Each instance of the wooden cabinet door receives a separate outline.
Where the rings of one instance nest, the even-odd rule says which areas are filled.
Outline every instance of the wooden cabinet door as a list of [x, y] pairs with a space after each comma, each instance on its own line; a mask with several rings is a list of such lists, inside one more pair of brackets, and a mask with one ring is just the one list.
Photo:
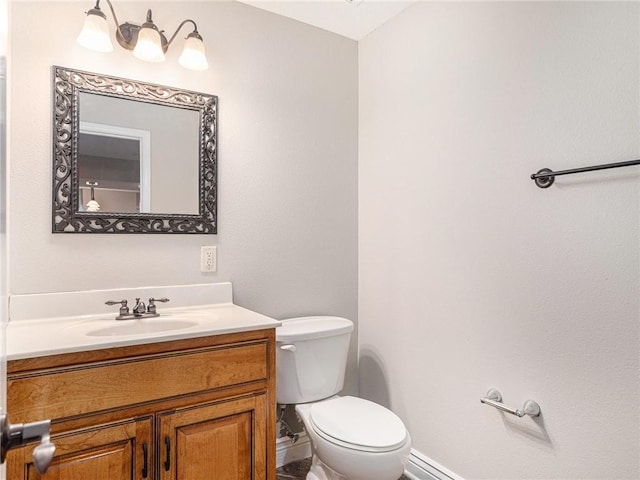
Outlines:
[[153, 471], [152, 416], [140, 419], [127, 421], [52, 436], [52, 441], [56, 447], [55, 455], [46, 474], [41, 476], [35, 468], [32, 461], [32, 452], [36, 444], [31, 444], [7, 453], [7, 480], [153, 480]]
[[267, 480], [267, 436], [266, 432], [267, 398], [265, 394], [258, 395], [196, 406], [159, 414], [157, 418], [158, 426], [159, 460], [160, 480]]

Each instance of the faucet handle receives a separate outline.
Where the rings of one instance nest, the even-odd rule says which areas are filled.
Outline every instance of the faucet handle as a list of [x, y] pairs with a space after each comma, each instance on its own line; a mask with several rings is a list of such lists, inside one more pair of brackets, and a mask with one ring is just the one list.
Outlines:
[[147, 309], [147, 313], [155, 315], [156, 313], [156, 307], [155, 302], [158, 302], [165, 303], [170, 301], [171, 300], [165, 297], [157, 298], [150, 297], [152, 298], [149, 298]]
[[128, 300], [124, 299], [120, 301], [116, 301], [110, 300], [106, 301], [105, 304], [110, 306], [118, 304], [122, 304], [121, 305], [119, 312], [120, 315], [128, 315], [129, 313]]
[[151, 297], [153, 298], [149, 298], [149, 303], [152, 304], [155, 302], [158, 302], [165, 303], [170, 301], [171, 300], [165, 297], [157, 298], [155, 298]]

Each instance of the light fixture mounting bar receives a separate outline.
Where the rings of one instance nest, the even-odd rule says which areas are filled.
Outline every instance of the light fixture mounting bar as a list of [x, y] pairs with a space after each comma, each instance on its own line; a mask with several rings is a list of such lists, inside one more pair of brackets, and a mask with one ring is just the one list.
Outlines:
[[[127, 49], [132, 50], [135, 45], [135, 41], [133, 41], [131, 48], [127, 43], [123, 43], [127, 37], [123, 32], [112, 4], [110, 0], [105, 0], [109, 7], [113, 17], [117, 29], [116, 33], [116, 37], [120, 45]], [[96, 4], [95, 8], [99, 10], [99, 6], [100, 0], [96, 0]], [[136, 40], [137, 38], [137, 31], [136, 33]], [[131, 25], [127, 23], [126, 25]]]
[[201, 40], [202, 38], [198, 33], [196, 22], [190, 19], [185, 19], [187, 20], [182, 21], [174, 33], [170, 38], [168, 42], [169, 46], [173, 41], [180, 30], [186, 23], [192, 23], [194, 27], [194, 32], [191, 34], [195, 33]]

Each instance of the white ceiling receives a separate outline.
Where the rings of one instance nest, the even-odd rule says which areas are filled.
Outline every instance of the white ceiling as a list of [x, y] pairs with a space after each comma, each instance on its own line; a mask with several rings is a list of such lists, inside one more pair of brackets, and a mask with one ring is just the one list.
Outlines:
[[[237, 1], [318, 27], [355, 40], [360, 40], [393, 17], [418, 0], [237, 0]], [[93, 4], [96, 0], [66, 0], [89, 4]], [[117, 3], [130, 2], [135, 2], [140, 0], [115, 0], [115, 7], [117, 12]], [[10, 0], [14, 2], [31, 1], [35, 0]], [[224, 0], [192, 0], [196, 1], [226, 1]], [[157, 2], [172, 1], [176, 0], [153, 0]], [[40, 0], [44, 1], [58, 1], [56, 0]]]
[[351, 1], [345, 0], [237, 0], [243, 3], [281, 15], [357, 40], [361, 39], [396, 15], [417, 0], [355, 0]]

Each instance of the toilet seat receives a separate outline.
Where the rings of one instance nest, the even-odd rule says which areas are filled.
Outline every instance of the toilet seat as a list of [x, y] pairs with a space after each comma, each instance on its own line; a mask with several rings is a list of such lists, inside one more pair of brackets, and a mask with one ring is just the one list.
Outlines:
[[360, 398], [348, 396], [344, 397], [338, 397], [312, 404], [310, 410], [310, 422], [315, 432], [324, 439], [336, 445], [355, 450], [369, 452], [386, 452], [396, 450], [406, 442], [407, 432], [403, 422], [391, 411], [377, 404]]

